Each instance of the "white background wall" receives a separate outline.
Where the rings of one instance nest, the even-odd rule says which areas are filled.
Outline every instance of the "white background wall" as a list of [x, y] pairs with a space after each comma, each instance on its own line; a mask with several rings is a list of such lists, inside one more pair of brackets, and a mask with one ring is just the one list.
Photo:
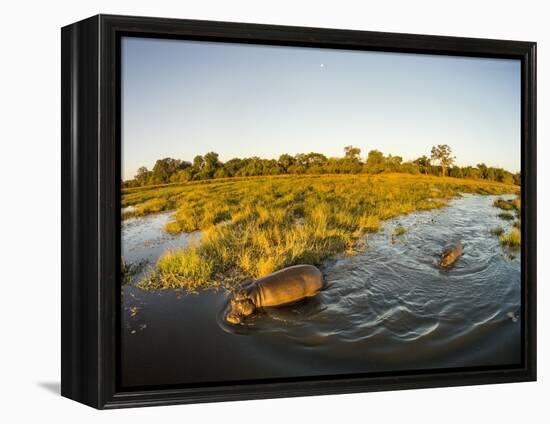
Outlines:
[[[1, 30], [0, 103], [3, 110], [0, 128], [0, 180], [1, 184], [0, 255], [2, 267], [0, 280], [0, 421], [7, 423], [32, 421], [85, 423], [94, 421], [143, 423], [175, 421], [188, 422], [258, 422], [275, 423], [304, 421], [311, 422], [342, 423], [350, 420], [367, 422], [450, 423], [480, 422], [509, 423], [541, 422], [543, 416], [548, 417], [548, 366], [549, 302], [546, 284], [549, 275], [547, 246], [548, 226], [543, 217], [548, 214], [548, 190], [545, 183], [550, 177], [549, 167], [541, 166], [550, 153], [544, 142], [548, 135], [548, 76], [550, 72], [548, 16], [543, 1], [496, 1], [464, 0], [451, 2], [415, 0], [359, 1], [238, 0], [226, 1], [201, 0], [181, 1], [148, 0], [42, 1], [20, 1], [3, 2]], [[149, 408], [100, 412], [59, 397], [60, 350], [60, 27], [100, 12], [106, 13], [383, 31], [538, 41], [539, 236], [539, 382], [502, 385], [424, 390]]]

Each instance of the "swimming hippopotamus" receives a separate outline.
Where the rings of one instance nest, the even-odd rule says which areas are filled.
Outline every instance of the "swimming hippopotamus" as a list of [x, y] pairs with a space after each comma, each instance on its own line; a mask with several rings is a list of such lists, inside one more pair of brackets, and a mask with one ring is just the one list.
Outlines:
[[237, 324], [241, 323], [243, 318], [252, 314], [257, 308], [278, 306], [298, 301], [307, 297], [313, 296], [324, 287], [324, 282], [322, 274], [315, 266], [309, 265], [297, 265], [283, 269], [257, 280], [247, 287], [235, 293], [230, 302], [231, 307], [225, 318], [228, 323]]
[[445, 268], [449, 267], [454, 264], [457, 260], [463, 253], [463, 244], [459, 241], [455, 243], [455, 244], [444, 249], [440, 256], [439, 265]]

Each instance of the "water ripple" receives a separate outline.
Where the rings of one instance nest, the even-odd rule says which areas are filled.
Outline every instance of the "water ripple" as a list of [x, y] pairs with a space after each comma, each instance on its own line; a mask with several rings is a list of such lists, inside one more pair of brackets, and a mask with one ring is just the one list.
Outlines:
[[[186, 295], [175, 292], [144, 292], [129, 284], [123, 287], [123, 373], [125, 385], [162, 384], [348, 373], [408, 370], [517, 363], [520, 359], [521, 294], [519, 254], [510, 258], [489, 230], [497, 226], [510, 226], [497, 218], [498, 210], [491, 206], [495, 196], [463, 195], [442, 209], [411, 214], [385, 223], [383, 232], [369, 236], [366, 251], [351, 257], [343, 256], [333, 259], [322, 267], [327, 283], [326, 289], [314, 297], [292, 305], [262, 310], [240, 326], [227, 325], [223, 318], [228, 296], [222, 291], [205, 291], [195, 295]], [[152, 264], [167, 247], [186, 247], [191, 236], [167, 236], [160, 231], [170, 213], [123, 222], [125, 260], [145, 260]], [[438, 255], [445, 246], [458, 240], [464, 243], [464, 254], [450, 270], [442, 270], [437, 265]], [[408, 231], [400, 237], [392, 237], [393, 230], [400, 223]], [[140, 312], [135, 316], [127, 312], [137, 306]]]
[[[323, 268], [327, 281], [327, 289], [316, 297], [317, 303], [306, 307], [307, 313], [300, 313], [302, 306], [298, 304], [290, 308], [277, 308], [258, 317], [254, 322], [254, 328], [259, 331], [280, 333], [292, 340], [322, 341], [323, 345], [344, 342], [363, 342], [375, 336], [384, 338], [395, 345], [437, 336], [438, 342], [454, 340], [459, 334], [465, 337], [479, 327], [505, 319], [510, 310], [518, 310], [520, 302], [520, 267], [519, 256], [511, 260], [504, 255], [497, 238], [489, 233], [490, 228], [504, 224], [497, 217], [492, 204], [494, 196], [465, 195], [450, 202], [449, 206], [436, 211], [416, 213], [387, 222], [383, 232], [369, 236], [367, 250], [353, 257], [341, 256]], [[438, 256], [444, 247], [459, 240], [464, 244], [464, 254], [451, 269], [440, 269], [437, 265]], [[404, 225], [408, 230], [403, 237], [391, 237], [395, 225]]]

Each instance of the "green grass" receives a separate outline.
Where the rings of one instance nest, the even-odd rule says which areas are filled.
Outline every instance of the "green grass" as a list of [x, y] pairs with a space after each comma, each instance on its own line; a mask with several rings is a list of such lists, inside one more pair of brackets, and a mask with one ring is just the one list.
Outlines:
[[514, 228], [508, 232], [501, 235], [500, 236], [500, 240], [503, 246], [506, 246], [510, 248], [515, 249], [519, 248], [521, 244], [521, 234], [519, 230], [515, 228]]
[[502, 212], [498, 214], [498, 216], [499, 218], [504, 220], [509, 221], [514, 219], [514, 215], [510, 214], [512, 213], [504, 212]]
[[493, 204], [493, 206], [494, 206], [503, 210], [512, 210], [519, 211], [521, 208], [521, 202], [519, 198], [508, 200], [500, 199], [500, 198], [496, 200], [495, 200]]
[[155, 198], [148, 199], [142, 202], [135, 205], [129, 205], [134, 207], [133, 209], [122, 213], [122, 219], [126, 219], [132, 217], [139, 216], [143, 216], [163, 211], [172, 208], [173, 204], [166, 198], [161, 197]]
[[490, 230], [490, 232], [492, 235], [499, 236], [503, 234], [505, 230], [501, 227], [495, 227]]
[[319, 264], [333, 255], [353, 252], [365, 233], [379, 231], [384, 220], [415, 211], [438, 208], [446, 204], [449, 199], [462, 193], [493, 194], [518, 193], [518, 187], [494, 182], [402, 174], [388, 174], [372, 175], [351, 175], [293, 176], [231, 178], [149, 188], [123, 190], [122, 207], [134, 206], [134, 216], [149, 214], [161, 210], [174, 209], [173, 220], [167, 224], [165, 230], [170, 233], [201, 231], [201, 240], [185, 249], [166, 252], [159, 260], [153, 273], [141, 282], [140, 286], [147, 289], [182, 288], [191, 290], [220, 285], [235, 286], [248, 279], [261, 277], [284, 267], [300, 263]]
[[395, 236], [399, 236], [405, 234], [407, 231], [405, 227], [400, 224], [396, 226], [393, 232], [394, 237]]
[[521, 221], [520, 217], [521, 213], [521, 201], [519, 197], [513, 198], [515, 199], [505, 200], [500, 198], [494, 201], [493, 206], [503, 210], [503, 212], [499, 213], [498, 217], [506, 221], [514, 221], [509, 231], [505, 231], [501, 226], [490, 230], [491, 234], [498, 236], [503, 247], [507, 247], [514, 250], [519, 248], [521, 245], [521, 235], [520, 231], [521, 227]]
[[499, 217], [506, 220], [510, 220], [514, 219], [514, 214], [518, 219], [521, 214], [521, 201], [519, 197], [513, 198], [515, 199], [505, 200], [500, 198], [494, 201], [493, 206], [494, 206], [506, 212], [499, 213]]
[[123, 261], [121, 261], [121, 274], [122, 278], [121, 280], [123, 285], [129, 284], [136, 276], [144, 270], [146, 266], [146, 262], [142, 261], [135, 263], [126, 263]]
[[183, 250], [174, 250], [166, 252], [157, 263], [157, 273], [142, 280], [138, 285], [142, 288], [158, 288], [159, 286], [163, 288], [185, 288], [191, 290], [195, 290], [200, 287], [206, 286], [210, 281], [212, 274], [214, 265], [210, 259], [199, 256], [196, 250], [191, 249], [187, 251]]

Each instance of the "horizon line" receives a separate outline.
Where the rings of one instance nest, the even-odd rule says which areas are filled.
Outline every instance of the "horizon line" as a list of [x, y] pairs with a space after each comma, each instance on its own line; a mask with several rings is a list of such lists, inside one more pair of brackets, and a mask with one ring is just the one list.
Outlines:
[[[253, 155], [247, 156], [232, 156], [227, 158], [223, 157], [214, 150], [208, 150], [203, 153], [195, 155], [191, 159], [186, 159], [168, 154], [169, 155], [162, 155], [152, 161], [152, 165], [139, 165], [134, 171], [134, 175], [128, 176], [126, 172], [122, 173], [126, 176], [122, 180], [127, 181], [133, 179], [140, 167], [145, 167], [151, 172], [157, 161], [168, 158], [179, 160], [182, 162], [193, 163], [193, 159], [197, 156], [202, 156], [203, 158], [205, 154], [212, 152], [218, 154], [219, 161], [223, 164], [234, 159], [251, 159], [256, 158], [262, 160], [278, 160], [282, 155], [287, 154], [294, 157], [300, 154], [308, 154], [312, 153], [324, 155], [327, 159], [341, 159], [345, 158], [345, 155], [337, 156], [328, 155], [319, 151], [315, 151], [292, 153], [283, 153], [269, 157]], [[361, 163], [365, 164], [368, 158], [368, 152], [375, 151], [381, 152], [384, 156], [386, 158], [390, 156], [395, 157], [397, 156], [402, 158], [402, 163], [411, 163], [425, 155], [431, 162], [432, 160], [430, 154], [423, 154], [411, 159], [406, 159], [402, 156], [398, 154], [387, 153], [377, 148], [368, 150], [366, 155], [360, 155], [358, 159]], [[458, 160], [453, 166], [457, 166], [461, 168], [465, 168], [469, 167], [476, 168], [481, 164], [483, 164], [489, 168], [502, 169], [512, 174], [521, 174], [521, 166], [519, 170], [511, 170], [503, 166], [495, 165], [488, 163], [487, 161], [481, 160], [474, 164], [464, 164]], [[441, 166], [438, 164], [430, 164], [430, 166]]]

